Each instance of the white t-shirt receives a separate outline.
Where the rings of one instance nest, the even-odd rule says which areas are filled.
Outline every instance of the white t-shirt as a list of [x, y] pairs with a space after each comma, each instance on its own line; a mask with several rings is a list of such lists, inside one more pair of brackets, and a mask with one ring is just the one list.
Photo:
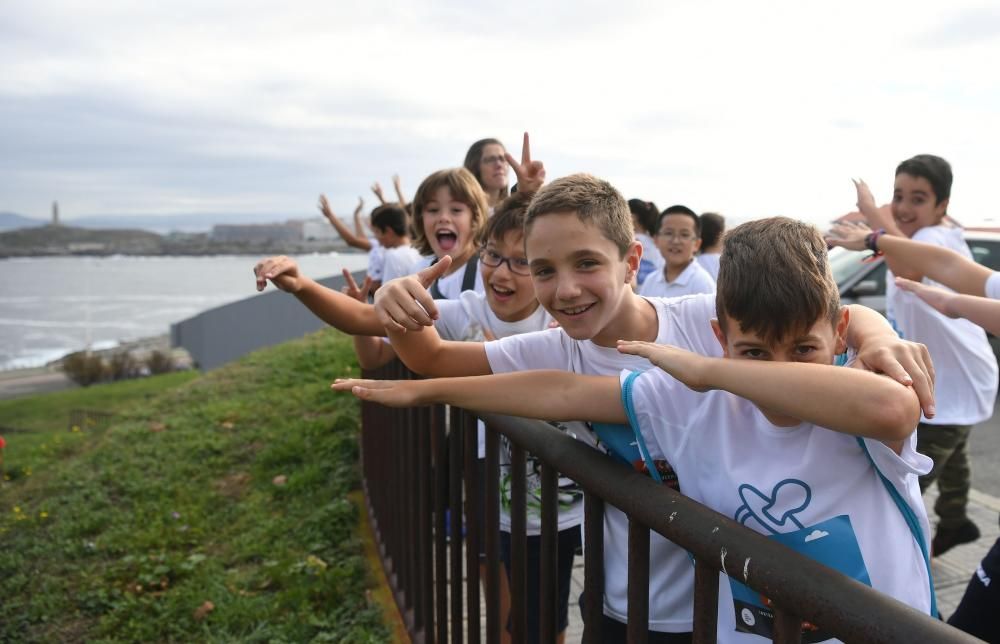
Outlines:
[[[484, 345], [491, 369], [495, 373], [540, 369], [559, 369], [582, 374], [616, 376], [624, 369], [638, 370], [651, 368], [651, 363], [644, 358], [619, 353], [615, 348], [599, 346], [588, 340], [573, 340], [560, 328], [541, 332], [510, 337]], [[650, 533], [649, 629], [658, 631], [689, 632], [692, 626], [693, 569], [686, 553], [656, 533]], [[706, 294], [668, 300], [653, 298], [647, 300], [656, 310], [658, 321], [657, 343], [675, 345], [704, 355], [721, 356], [721, 348], [711, 329], [710, 321], [715, 315], [714, 297]], [[609, 504], [605, 511], [604, 534], [605, 614], [621, 622], [627, 622], [628, 521], [626, 515]]]
[[988, 278], [985, 285], [985, 296], [992, 299], [1000, 299], [1000, 272], [994, 271]]
[[717, 281], [718, 277], [720, 259], [721, 253], [704, 253], [697, 255], [696, 259], [707, 272], [711, 275], [714, 281]]
[[417, 271], [417, 266], [421, 263], [422, 257], [416, 249], [409, 245], [402, 245], [391, 248], [384, 248], [383, 255], [382, 281], [387, 282], [393, 279], [409, 275]]
[[[456, 299], [462, 291], [462, 286], [466, 269], [464, 264], [463, 266], [451, 273], [440, 278], [437, 282], [438, 288], [445, 299]], [[423, 256], [417, 266], [415, 267], [414, 272], [421, 270], [431, 265], [436, 260], [435, 256]], [[479, 293], [483, 293], [484, 289], [481, 271], [477, 267], [476, 274], [475, 285], [472, 290]]]
[[[926, 344], [936, 372], [935, 386], [936, 416], [932, 419], [924, 419], [926, 423], [940, 425], [972, 425], [988, 419], [992, 416], [997, 395], [998, 365], [984, 330], [968, 320], [949, 318], [934, 309], [914, 294], [897, 288], [887, 289], [887, 310], [892, 311], [890, 320], [904, 339]], [[972, 256], [959, 228], [940, 226], [924, 227], [913, 236], [913, 240], [945, 247], [958, 252], [971, 260]], [[925, 277], [922, 283], [947, 288]], [[887, 278], [887, 284], [893, 282], [891, 274]]]
[[668, 282], [663, 269], [650, 274], [642, 284], [638, 294], [649, 297], [675, 297], [703, 293], [716, 293], [716, 284], [711, 275], [696, 261], [692, 261], [673, 282]]
[[[915, 451], [916, 432], [904, 444], [900, 456], [878, 440], [864, 439], [871, 462], [856, 437], [805, 423], [785, 428], [772, 425], [752, 402], [723, 391], [695, 393], [660, 369], [652, 368], [637, 376], [627, 392], [639, 429], [653, 460], [668, 459], [678, 476], [682, 493], [754, 530], [778, 540], [808, 556], [846, 572], [861, 563], [872, 587], [928, 615], [931, 607], [930, 584], [926, 559], [900, 510], [872, 465], [873, 461], [914, 513], [925, 544], [929, 544], [929, 526], [917, 479], [931, 469], [931, 460]], [[734, 589], [728, 577], [720, 572], [718, 642], [763, 642], [759, 636], [735, 631], [737, 613], [745, 625], [761, 621], [761, 615], [745, 603], [734, 603]], [[725, 562], [730, 573], [743, 570], [744, 561]], [[621, 373], [623, 383], [629, 372]]]
[[368, 253], [368, 262], [367, 275], [374, 281], [382, 281], [383, 271], [384, 249], [375, 238], [369, 238], [371, 247]]
[[[552, 318], [540, 305], [533, 314], [521, 321], [505, 322], [499, 319], [490, 308], [484, 294], [465, 290], [458, 300], [436, 300], [440, 316], [434, 325], [441, 337], [448, 340], [483, 341], [487, 330], [497, 339], [548, 329]], [[558, 529], [563, 530], [583, 523], [583, 492], [575, 482], [565, 477], [559, 477], [559, 497]], [[532, 454], [526, 453], [527, 534], [536, 535], [541, 533], [540, 509], [541, 489], [540, 464]], [[500, 494], [500, 528], [508, 533], [511, 529], [510, 506], [511, 501], [510, 466], [510, 443], [501, 435], [500, 465], [501, 469]], [[584, 423], [551, 423], [556, 427], [580, 440], [592, 443], [589, 430]], [[484, 427], [480, 421], [479, 438], [479, 458], [485, 458]]]

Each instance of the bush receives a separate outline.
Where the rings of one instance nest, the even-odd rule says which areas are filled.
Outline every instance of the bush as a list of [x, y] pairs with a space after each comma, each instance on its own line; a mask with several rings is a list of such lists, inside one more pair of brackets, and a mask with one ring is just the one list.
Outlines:
[[113, 354], [106, 367], [107, 376], [113, 381], [117, 381], [136, 377], [140, 375], [140, 365], [130, 352], [127, 351]]
[[153, 350], [146, 359], [146, 366], [150, 373], [154, 375], [159, 374], [168, 373], [174, 370], [174, 363], [172, 357], [167, 353], [157, 350]]
[[62, 368], [69, 378], [78, 384], [85, 387], [103, 380], [107, 373], [107, 367], [100, 356], [82, 351], [70, 354], [64, 358]]

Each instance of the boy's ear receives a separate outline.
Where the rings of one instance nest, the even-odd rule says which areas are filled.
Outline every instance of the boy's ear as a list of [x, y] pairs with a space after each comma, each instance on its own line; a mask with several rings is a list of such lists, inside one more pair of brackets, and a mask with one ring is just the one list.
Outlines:
[[729, 358], [728, 348], [724, 331], [722, 330], [718, 319], [714, 318], [710, 320], [712, 329], [715, 336], [722, 348], [724, 357]]
[[844, 353], [848, 347], [846, 338], [850, 320], [850, 309], [846, 306], [841, 306], [839, 311], [837, 320], [834, 327], [835, 333], [835, 354], [838, 355]]
[[702, 238], [698, 237], [694, 240], [693, 246], [693, 250], [694, 254], [697, 254], [700, 249], [702, 245]]
[[632, 241], [626, 251], [624, 259], [627, 265], [625, 280], [626, 283], [631, 283], [632, 280], [638, 273], [642, 252], [642, 248], [641, 243], [637, 241]]
[[950, 199], [945, 199], [935, 206], [936, 213], [938, 217], [938, 219], [942, 219], [947, 213], [947, 208], [949, 204]]

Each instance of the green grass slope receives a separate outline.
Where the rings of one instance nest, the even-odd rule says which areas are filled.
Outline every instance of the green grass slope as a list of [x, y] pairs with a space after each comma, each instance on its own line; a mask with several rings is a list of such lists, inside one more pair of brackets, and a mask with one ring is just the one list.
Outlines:
[[[4, 485], [0, 488], [0, 641], [197, 641], [352, 642], [385, 641], [389, 637], [378, 607], [366, 598], [369, 581], [357, 529], [357, 513], [346, 494], [358, 486], [358, 407], [355, 400], [328, 391], [333, 378], [357, 371], [349, 339], [329, 330], [254, 355], [206, 375], [178, 374], [0, 402], [0, 425], [7, 442]], [[69, 409], [84, 408], [115, 412], [112, 422], [68, 427]]]

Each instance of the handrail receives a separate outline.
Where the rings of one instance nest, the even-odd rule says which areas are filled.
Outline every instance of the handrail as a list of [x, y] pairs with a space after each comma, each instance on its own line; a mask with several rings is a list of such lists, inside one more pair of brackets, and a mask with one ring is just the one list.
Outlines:
[[[487, 427], [486, 459], [485, 580], [487, 642], [498, 642], [500, 627], [496, 609], [498, 564], [497, 531], [498, 432], [511, 441], [512, 641], [524, 641], [524, 451], [531, 452], [542, 464], [542, 604], [539, 611], [543, 641], [554, 641], [555, 553], [556, 515], [554, 506], [557, 471], [573, 479], [585, 491], [586, 535], [585, 563], [584, 642], [601, 642], [601, 597], [603, 593], [603, 508], [606, 501], [629, 516], [629, 642], [645, 642], [648, 616], [648, 548], [650, 528], [690, 552], [695, 559], [694, 642], [716, 642], [719, 570], [774, 601], [776, 642], [800, 642], [803, 618], [844, 641], [864, 643], [923, 642], [959, 643], [980, 641], [783, 546], [613, 460], [541, 421], [483, 413]], [[363, 402], [362, 458], [366, 498], [388, 577], [414, 641], [463, 642], [463, 628], [470, 643], [480, 640], [478, 548], [479, 528], [471, 518], [476, 496], [474, 415], [452, 408], [446, 423], [444, 407], [398, 410]], [[382, 378], [413, 377], [405, 368], [397, 363], [369, 375]], [[458, 513], [464, 505], [467, 532], [463, 540]], [[445, 539], [445, 507], [451, 507], [450, 535]]]

